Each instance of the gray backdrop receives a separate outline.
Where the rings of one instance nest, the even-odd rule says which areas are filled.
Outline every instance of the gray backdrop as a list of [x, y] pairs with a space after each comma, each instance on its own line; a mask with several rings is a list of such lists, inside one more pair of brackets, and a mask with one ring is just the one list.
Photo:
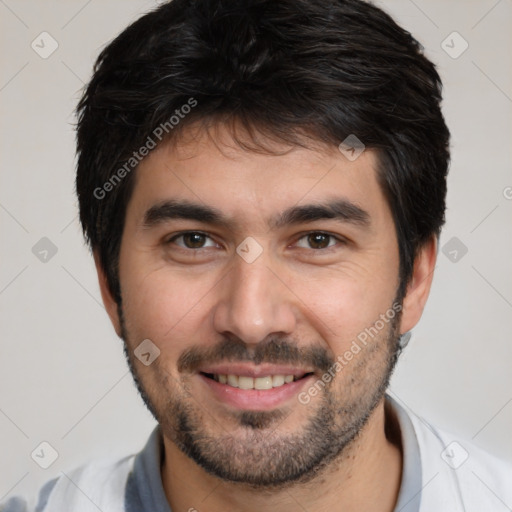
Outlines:
[[[73, 110], [99, 49], [134, 19], [157, 4], [148, 0], [70, 1], [0, 0], [2, 55], [0, 88], [1, 126], [0, 223], [1, 227], [0, 284], [1, 331], [0, 362], [0, 502], [7, 494], [32, 493], [50, 477], [96, 456], [125, 454], [140, 450], [154, 424], [137, 394], [125, 364], [121, 346], [102, 306], [92, 260], [81, 238], [74, 193], [74, 153]], [[434, 423], [506, 458], [512, 459], [512, 342], [512, 262], [511, 81], [510, 63], [512, 4], [510, 0], [453, 1], [397, 0], [378, 2], [419, 39], [439, 69], [445, 84], [444, 112], [453, 135], [447, 218], [431, 296], [425, 314], [400, 362], [392, 384], [393, 396]]]

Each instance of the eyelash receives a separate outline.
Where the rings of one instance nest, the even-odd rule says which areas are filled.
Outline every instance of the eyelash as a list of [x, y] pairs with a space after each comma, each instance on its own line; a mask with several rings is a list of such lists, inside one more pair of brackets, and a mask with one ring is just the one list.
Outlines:
[[[304, 239], [311, 235], [323, 235], [329, 237], [337, 242], [342, 245], [346, 245], [347, 241], [345, 239], [327, 232], [321, 231], [310, 231], [303, 234], [293, 243], [296, 243], [303, 239]], [[184, 237], [185, 235], [189, 235], [194, 234], [201, 235], [213, 241], [210, 235], [204, 232], [198, 231], [185, 231], [177, 234], [173, 236], [164, 243], [167, 245], [173, 243], [180, 238]], [[325, 252], [336, 247], [336, 244], [332, 245], [328, 245], [327, 247], [320, 249], [308, 248], [311, 250], [317, 252]], [[198, 251], [202, 249], [208, 249], [208, 247], [191, 248], [185, 247], [178, 245], [179, 248], [185, 251]]]

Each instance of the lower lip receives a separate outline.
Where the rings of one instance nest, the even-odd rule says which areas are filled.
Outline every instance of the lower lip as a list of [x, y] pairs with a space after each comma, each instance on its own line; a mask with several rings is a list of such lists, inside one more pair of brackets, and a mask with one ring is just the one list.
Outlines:
[[209, 388], [218, 400], [222, 402], [238, 409], [251, 410], [270, 410], [283, 405], [287, 401], [298, 394], [302, 387], [312, 380], [315, 375], [310, 375], [301, 379], [283, 385], [279, 387], [266, 390], [257, 390], [253, 389], [245, 390], [220, 383], [199, 373], [200, 378]]

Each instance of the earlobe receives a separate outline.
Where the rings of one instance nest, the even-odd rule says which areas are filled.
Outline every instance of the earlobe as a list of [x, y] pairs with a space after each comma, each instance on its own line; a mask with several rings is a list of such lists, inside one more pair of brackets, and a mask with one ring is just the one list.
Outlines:
[[121, 338], [121, 328], [118, 310], [118, 304], [114, 299], [108, 285], [106, 274], [100, 261], [100, 257], [96, 249], [93, 254], [94, 254], [95, 267], [97, 272], [99, 285], [104, 306], [109, 316], [117, 335]]
[[403, 306], [400, 333], [402, 334], [411, 330], [419, 321], [421, 317], [430, 292], [437, 256], [437, 237], [435, 235], [421, 247], [415, 260], [413, 273], [407, 288], [406, 294], [403, 301]]

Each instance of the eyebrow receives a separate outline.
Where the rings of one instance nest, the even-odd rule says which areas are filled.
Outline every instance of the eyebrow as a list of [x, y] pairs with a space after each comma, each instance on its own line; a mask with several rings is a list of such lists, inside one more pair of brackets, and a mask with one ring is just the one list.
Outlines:
[[231, 227], [232, 222], [228, 220], [221, 211], [213, 207], [187, 201], [167, 200], [150, 207], [144, 215], [143, 228], [150, 228], [173, 219], [181, 219], [192, 220], [217, 225], [228, 228]]
[[283, 212], [270, 222], [271, 228], [277, 229], [286, 226], [328, 219], [333, 219], [363, 227], [368, 227], [370, 224], [370, 217], [369, 213], [353, 203], [345, 199], [338, 199], [318, 204], [309, 204], [291, 207]]
[[[353, 203], [345, 199], [337, 199], [316, 204], [297, 205], [289, 208], [269, 220], [269, 227], [274, 230], [287, 226], [327, 219], [333, 219], [361, 227], [370, 227], [370, 217], [369, 213]], [[218, 226], [231, 230], [235, 227], [235, 222], [226, 216], [217, 208], [184, 200], [166, 200], [150, 207], [144, 214], [142, 226], [147, 229], [151, 228], [173, 219], [191, 220]]]

